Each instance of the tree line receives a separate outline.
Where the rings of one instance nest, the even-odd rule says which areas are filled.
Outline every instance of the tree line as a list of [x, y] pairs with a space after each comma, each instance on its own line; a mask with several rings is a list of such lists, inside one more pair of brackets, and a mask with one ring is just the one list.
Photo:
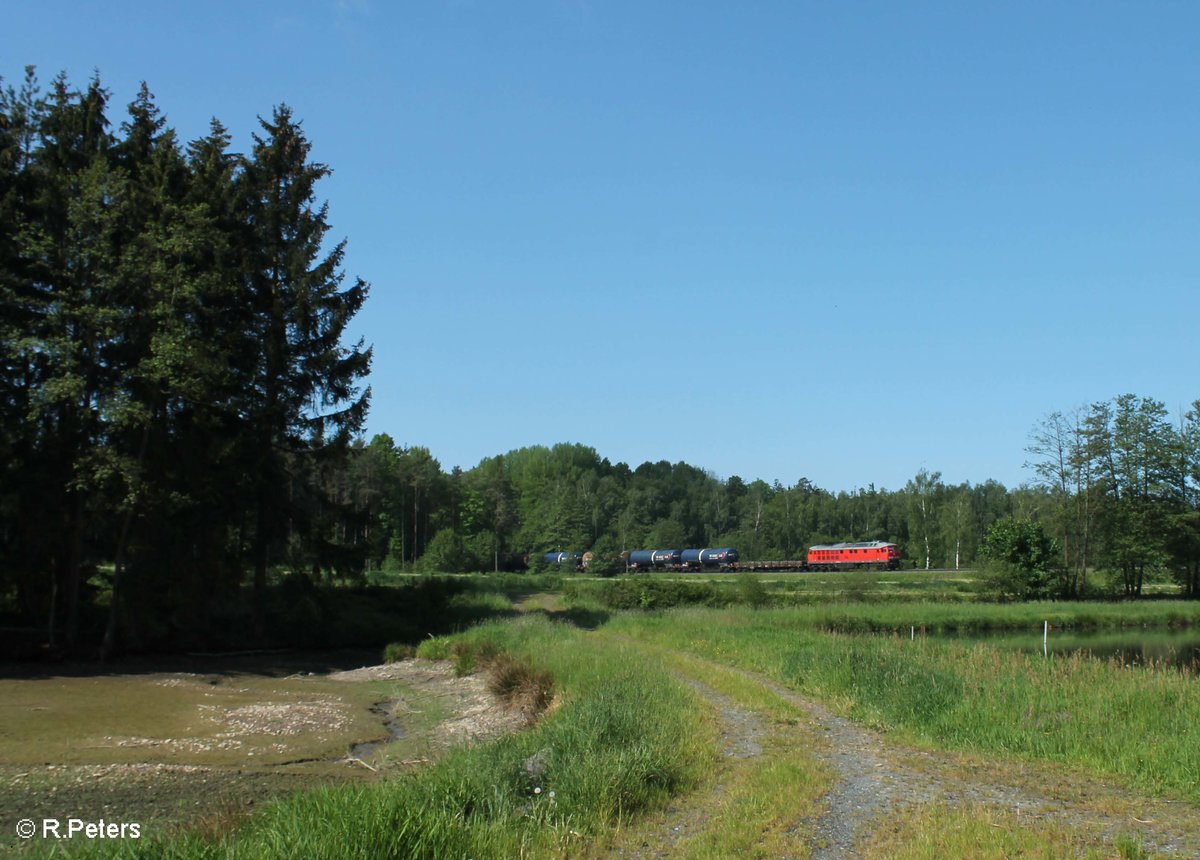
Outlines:
[[1169, 569], [1188, 597], [1200, 597], [1200, 399], [1174, 422], [1162, 401], [1126, 394], [1067, 412], [1053, 412], [1035, 427], [1029, 448], [1030, 464], [1049, 498], [1043, 515], [1050, 530], [1058, 539], [1061, 557], [1056, 566], [1061, 594], [1077, 594], [1089, 568], [1109, 570], [1123, 595], [1140, 596], [1148, 573]]
[[685, 463], [612, 464], [590, 447], [576, 444], [526, 447], [484, 460], [474, 469], [443, 471], [426, 447], [401, 448], [386, 434], [353, 448], [343, 484], [336, 492], [357, 521], [346, 533], [362, 547], [362, 564], [448, 571], [501, 569], [527, 553], [535, 562], [544, 551], [591, 551], [602, 560], [631, 549], [736, 546], [745, 560], [801, 559], [810, 545], [845, 540], [886, 540], [901, 545], [910, 565], [921, 568], [958, 568], [1017, 555], [1036, 567], [1041, 579], [1032, 596], [1084, 597], [1089, 569], [1107, 574], [1113, 591], [1128, 596], [1140, 596], [1148, 574], [1172, 576], [1187, 597], [1200, 597], [1200, 400], [1174, 422], [1161, 401], [1127, 394], [1067, 413], [1054, 412], [1033, 428], [1028, 449], [1034, 482], [1011, 490], [997, 482], [946, 484], [939, 473], [922, 469], [898, 491], [869, 488], [832, 493], [801, 478], [791, 485], [715, 475]]
[[0, 605], [10, 623], [43, 626], [51, 643], [74, 644], [83, 626], [108, 649], [137, 643], [172, 626], [204, 627], [216, 597], [250, 584], [254, 626], [261, 630], [269, 573], [292, 554], [337, 555], [321, 475], [341, 461], [367, 410], [370, 348], [342, 343], [346, 326], [367, 297], [367, 283], [343, 279], [344, 244], [329, 241], [326, 206], [317, 202], [314, 188], [330, 169], [310, 159], [310, 142], [286, 105], [260, 121], [250, 153], [230, 152], [231, 135], [214, 119], [206, 136], [184, 145], [169, 126], [145, 84], [114, 130], [107, 91], [97, 76], [80, 89], [60, 75], [43, 91], [31, 67], [20, 86], [0, 90]]

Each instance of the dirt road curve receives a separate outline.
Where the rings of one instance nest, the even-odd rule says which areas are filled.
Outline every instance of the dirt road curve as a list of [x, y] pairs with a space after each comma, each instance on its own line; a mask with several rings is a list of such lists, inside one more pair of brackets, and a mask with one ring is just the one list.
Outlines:
[[[814, 817], [798, 817], [796, 822], [797, 856], [809, 855], [816, 860], [861, 857], [862, 843], [888, 822], [894, 812], [917, 805], [936, 804], [952, 808], [964, 806], [1001, 810], [1026, 820], [1086, 829], [1112, 845], [1117, 835], [1136, 833], [1146, 849], [1168, 856], [1200, 858], [1200, 812], [1182, 804], [1150, 800], [1133, 800], [1129, 793], [1098, 782], [1046, 778], [1047, 772], [1036, 767], [987, 762], [956, 754], [912, 748], [834, 714], [809, 699], [765, 677], [727, 667], [804, 712], [816, 757], [835, 774], [834, 786], [825, 797], [822, 810]], [[772, 719], [747, 710], [694, 678], [680, 678], [714, 709], [720, 720], [723, 751], [728, 759], [751, 759], [762, 754], [764, 740], [780, 728]], [[722, 785], [670, 809], [656, 838], [643, 839], [640, 849], [621, 851], [622, 857], [671, 857], [673, 847], [686, 837], [703, 830], [714, 802], [720, 799]], [[1124, 813], [1098, 813], [1096, 809], [1121, 809]]]

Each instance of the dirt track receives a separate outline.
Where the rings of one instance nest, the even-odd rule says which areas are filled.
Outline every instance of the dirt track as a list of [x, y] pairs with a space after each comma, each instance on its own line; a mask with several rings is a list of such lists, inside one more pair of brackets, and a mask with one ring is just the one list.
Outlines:
[[[1025, 820], [1084, 830], [1111, 847], [1119, 834], [1136, 833], [1146, 849], [1168, 856], [1200, 858], [1200, 812], [1184, 804], [1137, 798], [1106, 784], [1072, 775], [1068, 779], [1046, 767], [1016, 766], [950, 753], [910, 747], [834, 714], [817, 703], [769, 679], [753, 673], [721, 667], [738, 674], [805, 713], [815, 755], [836, 777], [817, 815], [798, 809], [795, 825], [796, 855], [822, 860], [861, 857], [865, 844], [899, 810], [927, 804], [1001, 810]], [[728, 759], [751, 759], [761, 755], [765, 738], [781, 729], [770, 719], [745, 708], [695, 679], [681, 675], [680, 679], [710, 705], [720, 720], [723, 755]], [[642, 840], [641, 848], [621, 851], [622, 857], [669, 858], [675, 845], [686, 837], [704, 829], [713, 803], [720, 800], [721, 784], [672, 808], [654, 837]]]

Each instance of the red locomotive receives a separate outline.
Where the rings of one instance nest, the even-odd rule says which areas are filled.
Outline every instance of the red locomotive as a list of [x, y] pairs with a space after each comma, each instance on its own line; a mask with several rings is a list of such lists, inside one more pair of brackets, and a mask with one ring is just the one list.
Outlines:
[[873, 568], [893, 570], [899, 566], [900, 552], [897, 545], [881, 541], [845, 542], [826, 545], [816, 545], [809, 549], [807, 559], [808, 570], [816, 571]]

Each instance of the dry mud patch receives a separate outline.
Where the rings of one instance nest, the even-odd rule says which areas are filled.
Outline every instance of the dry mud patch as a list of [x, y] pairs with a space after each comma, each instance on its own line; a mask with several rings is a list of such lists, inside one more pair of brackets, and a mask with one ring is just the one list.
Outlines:
[[521, 728], [527, 719], [498, 700], [480, 676], [456, 677], [448, 663], [412, 659], [401, 663], [330, 672], [300, 672], [284, 677], [176, 672], [102, 676], [0, 680], [0, 838], [0, 854], [13, 845], [14, 823], [22, 818], [69, 817], [141, 822], [150, 834], [215, 818], [227, 820], [275, 796], [321, 784], [378, 779], [381, 773], [428, 763], [453, 745], [486, 740]]

